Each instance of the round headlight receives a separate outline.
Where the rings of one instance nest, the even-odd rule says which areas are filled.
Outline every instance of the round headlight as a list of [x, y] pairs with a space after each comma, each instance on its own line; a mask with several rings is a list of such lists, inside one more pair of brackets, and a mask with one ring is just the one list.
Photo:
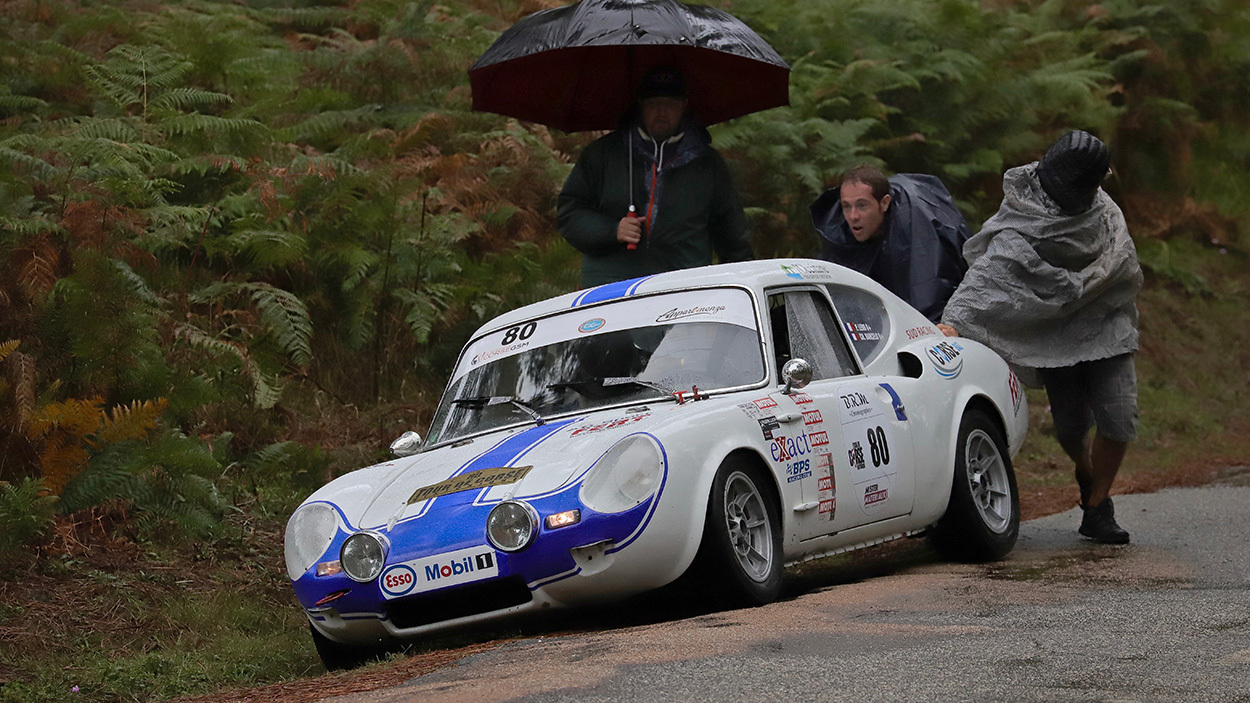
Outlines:
[[336, 511], [326, 503], [311, 503], [296, 510], [288, 522], [285, 533], [284, 541], [286, 565], [289, 577], [294, 581], [303, 576], [311, 566], [321, 558], [329, 547], [338, 531], [338, 521]]
[[340, 559], [343, 570], [349, 577], [358, 582], [369, 582], [375, 579], [382, 571], [389, 549], [386, 539], [376, 532], [362, 531], [353, 534], [346, 539], [340, 550]]
[[650, 497], [660, 486], [663, 480], [664, 461], [659, 449], [653, 440], [643, 435], [633, 435], [615, 444], [589, 471], [580, 491], [581, 500], [588, 507], [600, 513], [618, 513], [635, 507]]
[[536, 535], [538, 523], [538, 516], [535, 510], [526, 503], [518, 501], [503, 501], [488, 514], [486, 531], [488, 539], [495, 548], [507, 552], [516, 552], [524, 549], [530, 545]]

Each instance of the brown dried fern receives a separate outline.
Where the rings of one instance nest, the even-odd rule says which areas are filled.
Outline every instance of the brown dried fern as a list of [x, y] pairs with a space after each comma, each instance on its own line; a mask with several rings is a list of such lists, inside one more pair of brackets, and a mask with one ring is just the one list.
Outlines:
[[152, 430], [168, 405], [168, 401], [164, 397], [155, 400], [141, 401], [136, 400], [128, 405], [119, 405], [110, 410], [107, 416], [103, 417], [99, 429], [95, 434], [95, 444], [101, 446], [129, 439], [136, 439], [144, 437]]

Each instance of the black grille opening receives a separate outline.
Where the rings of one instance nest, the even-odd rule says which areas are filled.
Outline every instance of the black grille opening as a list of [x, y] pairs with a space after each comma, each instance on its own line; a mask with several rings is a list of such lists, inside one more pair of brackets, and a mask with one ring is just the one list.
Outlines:
[[393, 601], [389, 608], [389, 618], [396, 627], [405, 629], [494, 611], [525, 604], [532, 600], [532, 593], [523, 580], [515, 577], [475, 583]]

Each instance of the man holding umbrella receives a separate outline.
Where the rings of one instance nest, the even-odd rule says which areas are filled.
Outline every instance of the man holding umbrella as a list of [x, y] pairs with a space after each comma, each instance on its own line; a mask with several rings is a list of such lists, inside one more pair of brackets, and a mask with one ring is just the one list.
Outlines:
[[686, 78], [674, 67], [662, 66], [647, 71], [636, 91], [637, 103], [617, 130], [593, 142], [584, 151], [559, 196], [558, 223], [561, 234], [583, 254], [582, 286], [590, 287], [665, 271], [711, 264], [713, 251], [722, 263], [753, 258], [741, 203], [724, 160], [710, 145], [709, 133], [687, 113]]
[[506, 30], [469, 69], [474, 109], [534, 122], [566, 132], [616, 129], [586, 148], [560, 195], [558, 216], [561, 233], [585, 255], [581, 282], [589, 286], [713, 262], [713, 251], [723, 262], [752, 258], [741, 206], [722, 158], [712, 148], [704, 127], [751, 113], [788, 104], [789, 65], [757, 34], [740, 20], [717, 8], [668, 0], [581, 0], [573, 4], [532, 13]]

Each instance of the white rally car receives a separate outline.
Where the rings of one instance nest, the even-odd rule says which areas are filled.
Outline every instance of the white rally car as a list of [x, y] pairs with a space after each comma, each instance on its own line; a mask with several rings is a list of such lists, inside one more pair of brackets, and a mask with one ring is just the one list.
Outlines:
[[826, 262], [800, 259], [748, 262], [667, 273], [572, 293], [510, 312], [484, 325], [463, 350], [425, 440], [409, 432], [391, 446], [398, 459], [345, 474], [314, 493], [292, 514], [285, 535], [286, 566], [322, 657], [330, 668], [351, 664], [372, 647], [474, 622], [550, 607], [613, 600], [660, 587], [682, 577], [709, 578], [707, 592], [726, 604], [759, 605], [776, 597], [785, 565], [926, 531], [944, 555], [965, 560], [999, 559], [1014, 546], [1020, 517], [1011, 461], [1026, 433], [1027, 412], [1021, 386], [1002, 358], [973, 340], [943, 337], [927, 319], [870, 279]]

